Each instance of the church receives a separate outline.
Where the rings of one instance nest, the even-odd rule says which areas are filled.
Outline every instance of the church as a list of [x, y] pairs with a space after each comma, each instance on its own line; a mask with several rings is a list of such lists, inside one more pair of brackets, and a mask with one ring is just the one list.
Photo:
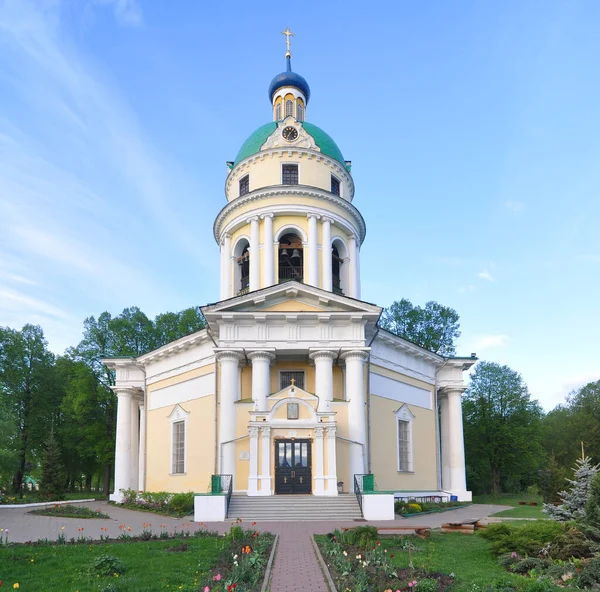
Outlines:
[[351, 163], [326, 131], [308, 121], [311, 91], [305, 78], [292, 70], [288, 29], [284, 72], [274, 77], [268, 88], [271, 121], [255, 129], [228, 164], [225, 192], [226, 203], [214, 221], [213, 233], [220, 250], [220, 301], [201, 307], [208, 327], [139, 357], [102, 360], [116, 375], [115, 392], [118, 398], [114, 492], [110, 499], [122, 501], [121, 489], [206, 493], [212, 487], [226, 487], [243, 496], [337, 496], [363, 486], [363, 475], [373, 475], [376, 489], [404, 497], [438, 494], [463, 500], [472, 499], [466, 487], [461, 395], [466, 387], [462, 374], [476, 362], [475, 356], [445, 358], [377, 327], [382, 307], [362, 300], [360, 253], [367, 225], [356, 205]]

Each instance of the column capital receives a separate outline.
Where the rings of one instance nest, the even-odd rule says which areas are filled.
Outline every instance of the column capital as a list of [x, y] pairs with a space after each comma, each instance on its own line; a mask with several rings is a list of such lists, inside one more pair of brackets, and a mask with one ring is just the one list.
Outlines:
[[271, 432], [271, 427], [269, 426], [263, 426], [265, 427], [261, 427], [262, 437], [263, 438], [270, 438]]
[[321, 216], [318, 214], [313, 212], [309, 212], [306, 217], [307, 217], [307, 219], [315, 218], [316, 220], [320, 219]]
[[256, 438], [258, 437], [259, 429], [258, 427], [250, 427], [248, 431], [249, 431], [249, 436], [252, 438]]
[[223, 245], [224, 245], [226, 240], [230, 240], [232, 237], [232, 235], [228, 233], [224, 233], [221, 237], [220, 244]]
[[326, 427], [327, 438], [330, 439], [335, 439], [336, 435], [336, 427], [334, 426], [330, 426]]
[[331, 218], [326, 216], [322, 216], [322, 223], [328, 223], [332, 225], [334, 224], [334, 220]]
[[324, 434], [324, 428], [322, 427], [316, 427], [314, 431], [315, 431], [315, 437], [318, 439], [322, 439]]
[[259, 221], [259, 217], [257, 216], [252, 216], [248, 218], [247, 218], [246, 222], [249, 223], [253, 222], [254, 221], [258, 222]]
[[357, 359], [363, 361], [363, 362], [367, 360], [369, 355], [369, 350], [360, 350], [352, 350], [343, 352], [339, 355], [345, 362], [349, 359]]
[[238, 363], [244, 360], [244, 355], [242, 352], [233, 350], [222, 350], [216, 352], [216, 360], [220, 362], [227, 361], [237, 361]]
[[264, 350], [258, 350], [254, 351], [247, 352], [247, 356], [251, 361], [258, 360], [268, 360], [270, 362], [276, 359], [276, 355], [274, 353]]
[[332, 350], [318, 350], [310, 353], [309, 356], [310, 359], [315, 361], [318, 359], [328, 359], [335, 360], [338, 356], [337, 352]]
[[464, 385], [448, 386], [438, 387], [438, 398], [442, 397], [443, 398], [448, 398], [451, 396], [460, 396], [466, 391], [467, 387], [463, 384]]
[[260, 219], [264, 219], [269, 218], [273, 219], [274, 217], [274, 213], [268, 212], [270, 213], [265, 213], [260, 215]]
[[118, 385], [110, 387], [115, 393], [118, 397], [135, 399], [143, 401], [143, 393], [142, 389], [138, 387], [128, 386], [123, 386]]

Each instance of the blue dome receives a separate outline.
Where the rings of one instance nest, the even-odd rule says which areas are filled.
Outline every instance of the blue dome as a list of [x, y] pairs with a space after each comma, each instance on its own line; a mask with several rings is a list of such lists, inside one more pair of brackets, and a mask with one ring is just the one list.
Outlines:
[[299, 89], [303, 93], [307, 104], [310, 97], [310, 89], [308, 84], [304, 78], [291, 70], [291, 57], [286, 57], [287, 65], [287, 70], [284, 72], [274, 77], [269, 86], [269, 99], [272, 100], [274, 94], [282, 87], [294, 87]]

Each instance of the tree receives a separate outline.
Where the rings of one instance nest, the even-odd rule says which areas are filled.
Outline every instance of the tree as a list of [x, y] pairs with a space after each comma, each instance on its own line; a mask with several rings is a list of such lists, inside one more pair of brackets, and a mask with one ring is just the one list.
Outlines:
[[591, 481], [589, 495], [586, 507], [586, 522], [596, 528], [600, 528], [600, 472], [596, 472]]
[[566, 473], [564, 469], [556, 460], [554, 454], [550, 454], [548, 458], [545, 466], [538, 471], [538, 482], [544, 502], [549, 503], [560, 502], [559, 492], [563, 485], [566, 478]]
[[59, 500], [64, 498], [65, 488], [65, 473], [59, 447], [54, 435], [54, 430], [51, 429], [49, 437], [46, 443], [46, 448], [42, 465], [42, 475], [40, 485], [40, 491], [53, 500]]
[[571, 485], [569, 490], [561, 491], [559, 494], [562, 504], [555, 506], [551, 504], [544, 504], [543, 512], [549, 515], [550, 518], [559, 521], [567, 521], [580, 519], [585, 517], [586, 511], [586, 506], [588, 502], [592, 480], [598, 471], [598, 466], [591, 463], [591, 459], [587, 456], [576, 460], [576, 465], [573, 469], [574, 473], [574, 479], [566, 479]]
[[433, 352], [445, 356], [452, 356], [455, 352], [455, 341], [460, 335], [459, 315], [455, 310], [432, 301], [426, 303], [424, 308], [414, 305], [406, 298], [399, 301], [395, 301], [390, 307], [385, 309], [379, 323], [381, 327], [420, 346]]
[[531, 399], [526, 385], [520, 375], [509, 367], [490, 362], [479, 362], [463, 399], [463, 411], [466, 460], [471, 489], [481, 493], [493, 492], [497, 496], [501, 490], [520, 489], [534, 482], [537, 470], [544, 460], [540, 443], [540, 420], [543, 413], [538, 402]]

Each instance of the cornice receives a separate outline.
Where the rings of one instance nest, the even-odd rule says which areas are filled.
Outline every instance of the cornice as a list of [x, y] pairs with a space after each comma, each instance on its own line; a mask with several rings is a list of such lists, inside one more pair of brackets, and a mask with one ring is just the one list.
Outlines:
[[[298, 185], [289, 186], [283, 185], [276, 185], [253, 191], [230, 202], [220, 211], [215, 220], [213, 227], [213, 234], [218, 245], [223, 231], [223, 223], [227, 216], [246, 204], [272, 197], [285, 196], [299, 196], [319, 199], [326, 203], [332, 203], [344, 210], [355, 224], [359, 237], [359, 245], [363, 242], [366, 235], [366, 223], [357, 208], [348, 201], [331, 193], [312, 186]], [[299, 206], [298, 212], [305, 213]], [[334, 216], [329, 212], [328, 217]], [[248, 217], [249, 212], [243, 214]]]
[[202, 330], [174, 341], [148, 353], [144, 354], [136, 359], [136, 361], [143, 366], [149, 363], [180, 353], [209, 340], [209, 336], [205, 328]]

